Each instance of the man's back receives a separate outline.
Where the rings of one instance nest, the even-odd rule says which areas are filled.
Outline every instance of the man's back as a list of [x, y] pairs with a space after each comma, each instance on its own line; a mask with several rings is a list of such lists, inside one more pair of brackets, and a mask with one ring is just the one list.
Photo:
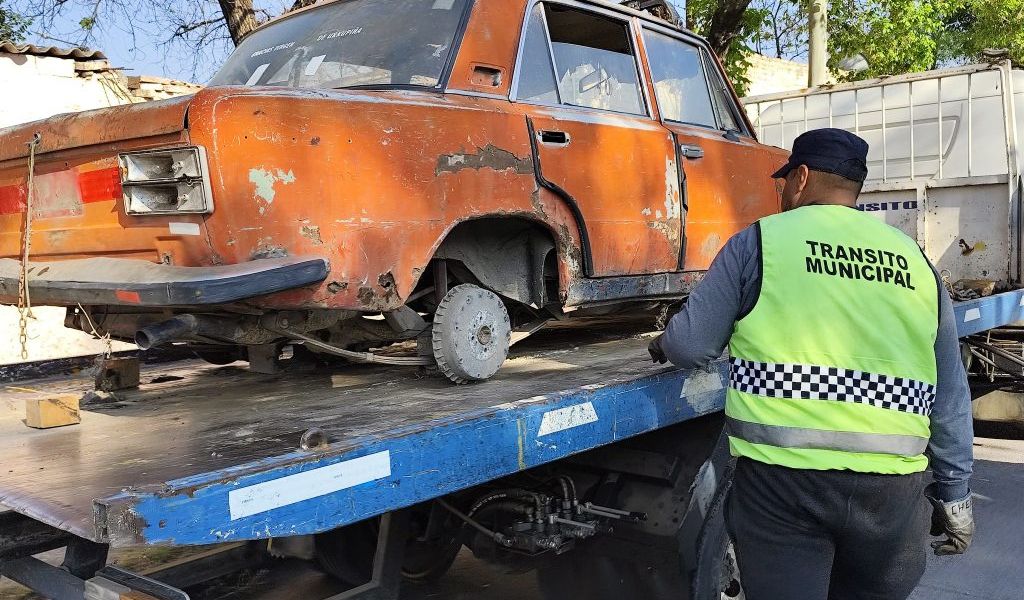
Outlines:
[[928, 420], [936, 382], [935, 342], [938, 323], [938, 288], [932, 269], [912, 240], [896, 230], [844, 205], [809, 205], [759, 221], [762, 279], [756, 306], [736, 323], [729, 345], [733, 361], [727, 408], [733, 453], [766, 463], [796, 468], [851, 470], [870, 473], [901, 474], [922, 471], [928, 466], [924, 453], [929, 437]]

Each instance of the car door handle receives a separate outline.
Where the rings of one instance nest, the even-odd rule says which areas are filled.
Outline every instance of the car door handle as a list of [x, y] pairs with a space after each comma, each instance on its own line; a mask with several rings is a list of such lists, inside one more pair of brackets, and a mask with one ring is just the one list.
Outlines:
[[696, 159], [701, 158], [705, 155], [702, 147], [695, 145], [691, 145], [681, 144], [679, 147], [681, 155], [688, 159]]
[[553, 130], [541, 130], [538, 135], [541, 143], [554, 146], [567, 146], [570, 142], [570, 137], [566, 132]]

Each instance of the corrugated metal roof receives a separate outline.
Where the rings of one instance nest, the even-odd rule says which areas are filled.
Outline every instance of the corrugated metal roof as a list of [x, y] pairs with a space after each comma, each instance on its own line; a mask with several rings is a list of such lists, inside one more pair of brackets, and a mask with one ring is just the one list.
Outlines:
[[29, 44], [19, 45], [9, 42], [0, 43], [0, 53], [67, 58], [72, 58], [78, 60], [102, 60], [107, 58], [101, 51], [78, 47], [79, 48], [60, 48], [52, 46], [45, 47]]

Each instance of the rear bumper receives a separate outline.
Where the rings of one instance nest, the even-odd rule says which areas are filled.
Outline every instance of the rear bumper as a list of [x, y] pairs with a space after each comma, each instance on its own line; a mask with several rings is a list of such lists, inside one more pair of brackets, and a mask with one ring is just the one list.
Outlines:
[[[31, 299], [34, 304], [71, 305], [184, 306], [221, 304], [238, 301], [320, 282], [328, 274], [328, 262], [323, 258], [289, 257], [255, 260], [238, 264], [207, 267], [188, 267], [164, 265], [136, 259], [101, 258], [31, 263], [28, 277]], [[14, 259], [0, 259], [0, 301], [17, 302], [20, 262]]]

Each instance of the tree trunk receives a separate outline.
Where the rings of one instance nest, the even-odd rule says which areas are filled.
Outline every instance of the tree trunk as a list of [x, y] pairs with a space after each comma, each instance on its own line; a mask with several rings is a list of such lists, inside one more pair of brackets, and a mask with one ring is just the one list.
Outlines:
[[232, 39], [236, 46], [239, 44], [243, 37], [257, 27], [258, 23], [255, 13], [252, 0], [219, 0], [220, 6], [224, 15], [226, 24]]
[[315, 4], [317, 0], [295, 0], [292, 6], [289, 10], [292, 11], [309, 6]]
[[712, 48], [719, 57], [723, 59], [732, 41], [739, 36], [742, 25], [744, 13], [752, 0], [718, 0], [710, 24], [707, 39]]

